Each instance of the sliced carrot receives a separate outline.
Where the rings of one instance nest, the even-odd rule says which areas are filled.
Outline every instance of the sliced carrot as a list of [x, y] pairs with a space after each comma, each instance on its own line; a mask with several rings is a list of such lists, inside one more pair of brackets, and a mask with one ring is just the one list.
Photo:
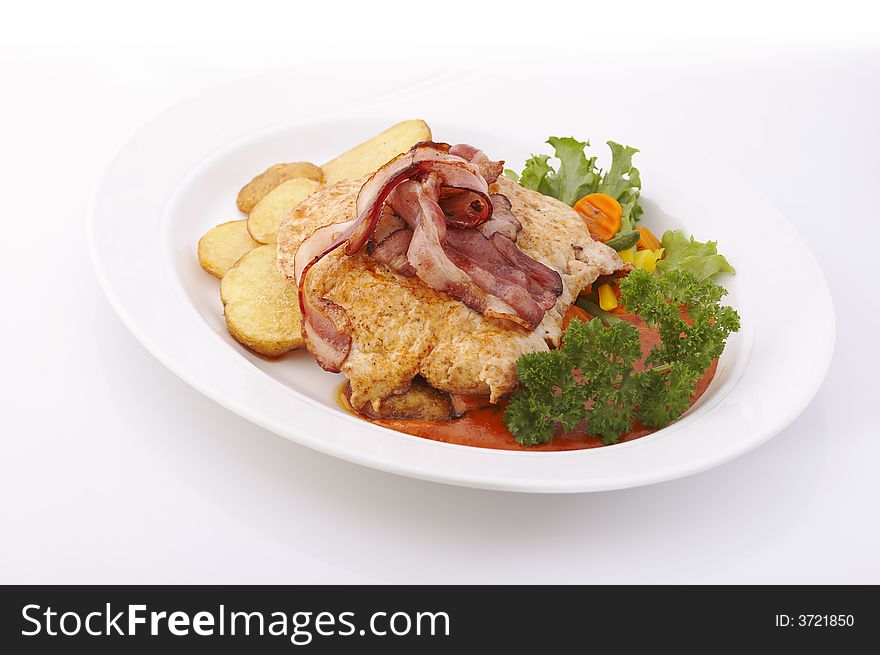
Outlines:
[[649, 229], [645, 227], [638, 227], [637, 230], [641, 235], [637, 245], [637, 250], [657, 250], [661, 248], [661, 243]]
[[606, 242], [612, 238], [621, 228], [622, 209], [617, 200], [605, 193], [594, 193], [583, 197], [575, 203], [574, 208], [583, 218], [592, 237], [597, 241]]
[[566, 312], [563, 319], [563, 323], [562, 326], [565, 331], [572, 320], [577, 319], [586, 322], [590, 320], [590, 315], [583, 309], [576, 305], [571, 305]]

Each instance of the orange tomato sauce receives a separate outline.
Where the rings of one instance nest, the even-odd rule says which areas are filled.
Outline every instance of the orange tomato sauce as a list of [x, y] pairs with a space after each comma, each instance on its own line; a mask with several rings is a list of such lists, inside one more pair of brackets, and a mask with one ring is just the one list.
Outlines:
[[[604, 445], [601, 439], [578, 430], [568, 432], [558, 431], [549, 443], [538, 446], [525, 446], [519, 445], [504, 423], [504, 414], [507, 404], [505, 399], [498, 404], [469, 411], [459, 418], [449, 421], [427, 421], [371, 418], [358, 414], [360, 418], [390, 429], [412, 435], [437, 441], [484, 448], [531, 451], [561, 451], [600, 447]], [[639, 317], [629, 314], [621, 314], [617, 316], [635, 325], [640, 331], [643, 359], [659, 340], [659, 335], [645, 326]], [[692, 405], [703, 395], [714, 377], [718, 361], [714, 361], [697, 382], [695, 392], [691, 400]], [[645, 427], [636, 421], [632, 430], [621, 437], [621, 442], [628, 441], [653, 433], [657, 429]], [[344, 394], [340, 394], [340, 404], [350, 410], [344, 400]], [[642, 363], [637, 363], [635, 368], [643, 368]]]

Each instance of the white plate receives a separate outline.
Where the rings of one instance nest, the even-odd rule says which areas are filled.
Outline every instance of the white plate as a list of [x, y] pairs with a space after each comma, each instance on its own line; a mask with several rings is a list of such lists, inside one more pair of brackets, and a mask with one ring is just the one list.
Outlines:
[[[616, 489], [667, 480], [716, 466], [760, 444], [789, 424], [807, 405], [824, 377], [834, 347], [834, 313], [827, 287], [816, 262], [790, 224], [754, 189], [704, 156], [696, 157], [662, 141], [662, 134], [639, 134], [581, 102], [578, 117], [558, 115], [554, 120], [479, 109], [480, 94], [501, 87], [477, 76], [438, 75], [406, 81], [377, 93], [370, 80], [350, 80], [342, 73], [309, 78], [291, 71], [217, 87], [169, 110], [141, 129], [113, 160], [94, 195], [89, 228], [92, 256], [102, 286], [121, 319], [152, 354], [197, 389], [243, 417], [299, 443], [348, 460], [403, 475], [468, 486], [531, 492], [571, 492]], [[660, 232], [667, 227], [682, 227], [702, 239], [716, 239], [739, 273], [723, 281], [730, 291], [729, 302], [740, 311], [744, 329], [730, 339], [714, 381], [699, 402], [678, 422], [648, 437], [599, 449], [540, 453], [489, 450], [439, 443], [386, 430], [350, 416], [335, 406], [335, 394], [342, 377], [322, 372], [304, 351], [275, 363], [253, 356], [230, 338], [225, 329], [216, 280], [200, 270], [195, 251], [198, 237], [213, 225], [238, 217], [234, 196], [244, 182], [271, 163], [293, 160], [324, 161], [391, 123], [417, 115], [428, 119], [438, 140], [473, 143], [516, 166], [532, 152], [547, 150], [542, 143], [548, 134], [589, 135], [595, 145], [610, 137], [640, 146], [637, 162], [645, 182], [645, 224]]]

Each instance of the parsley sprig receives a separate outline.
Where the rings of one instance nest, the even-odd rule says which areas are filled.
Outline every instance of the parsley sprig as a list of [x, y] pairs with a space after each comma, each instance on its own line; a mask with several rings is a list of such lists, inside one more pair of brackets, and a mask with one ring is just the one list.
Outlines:
[[642, 357], [639, 330], [628, 322], [616, 321], [605, 324], [598, 317], [586, 322], [572, 321], [565, 333], [562, 347], [548, 352], [532, 353], [520, 357], [516, 366], [519, 387], [512, 397], [505, 413], [505, 422], [519, 444], [532, 446], [548, 443], [558, 427], [569, 432], [583, 423], [587, 433], [601, 437], [606, 444], [617, 442], [638, 420], [646, 426], [659, 428], [673, 421], [688, 409], [697, 382], [714, 359], [721, 355], [728, 335], [739, 330], [740, 320], [736, 311], [719, 303], [727, 290], [708, 279], [701, 279], [687, 270], [671, 269], [656, 275], [636, 269], [620, 282], [621, 300], [629, 312], [637, 314], [660, 334], [661, 341], [647, 356], [644, 370], [635, 370], [635, 364]]

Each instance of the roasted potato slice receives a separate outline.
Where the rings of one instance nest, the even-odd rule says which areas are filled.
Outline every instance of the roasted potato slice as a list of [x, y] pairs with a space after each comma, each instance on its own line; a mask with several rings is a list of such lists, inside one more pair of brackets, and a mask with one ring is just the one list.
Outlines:
[[314, 193], [321, 185], [316, 181], [306, 178], [296, 178], [283, 182], [274, 188], [254, 206], [249, 215], [247, 224], [250, 235], [259, 242], [266, 244], [275, 242], [277, 238], [277, 233], [282, 221], [300, 202]]
[[198, 256], [200, 264], [205, 271], [218, 278], [222, 278], [240, 257], [261, 244], [253, 239], [247, 231], [247, 220], [237, 220], [221, 224], [208, 231], [198, 242]]
[[237, 206], [244, 214], [249, 214], [256, 204], [272, 190], [284, 181], [297, 178], [307, 178], [319, 183], [323, 182], [323, 173], [321, 168], [309, 162], [296, 162], [276, 164], [254, 178], [240, 190], [237, 199]]
[[407, 151], [418, 142], [432, 140], [430, 127], [423, 120], [409, 120], [397, 124], [346, 152], [323, 165], [324, 183], [330, 184], [343, 180], [354, 180], [373, 173], [397, 155]]
[[271, 357], [278, 356], [303, 345], [300, 326], [301, 322], [297, 291], [278, 269], [276, 261], [276, 246], [272, 244], [257, 247], [241, 257], [222, 279], [220, 290], [228, 331], [235, 339], [255, 352]]

